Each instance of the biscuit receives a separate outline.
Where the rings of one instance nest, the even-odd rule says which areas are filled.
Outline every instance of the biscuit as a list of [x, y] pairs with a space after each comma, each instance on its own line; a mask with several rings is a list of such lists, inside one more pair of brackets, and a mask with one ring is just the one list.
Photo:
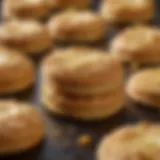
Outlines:
[[38, 145], [43, 138], [44, 136], [44, 126], [43, 124], [41, 115], [37, 109], [32, 107], [31, 105], [20, 102], [13, 100], [1, 100], [0, 103], [0, 147], [0, 155], [6, 155], [15, 153], [27, 150]]
[[155, 63], [160, 62], [160, 30], [157, 28], [146, 26], [135, 26], [126, 29], [118, 34], [112, 41], [110, 45], [110, 50], [113, 55], [114, 56], [123, 62], [125, 62], [148, 63]]
[[141, 22], [150, 20], [154, 17], [155, 13], [155, 5], [153, 0], [132, 0], [134, 1], [126, 0], [103, 0], [100, 8], [101, 15], [105, 18], [107, 22], [112, 23], [128, 23]]
[[74, 42], [90, 42], [99, 41], [103, 39], [104, 39], [106, 29], [106, 25], [104, 19], [97, 14], [92, 12], [86, 11], [82, 12], [68, 11], [66, 13], [66, 11], [62, 13], [56, 15], [51, 18], [48, 24], [48, 30], [52, 37], [52, 39], [58, 42], [65, 42], [69, 41]]
[[160, 87], [159, 89], [160, 81], [160, 68], [158, 67], [156, 68], [149, 68], [138, 72], [133, 75], [128, 82], [127, 86], [126, 87], [126, 91], [129, 97], [133, 100], [137, 102], [139, 102], [143, 104], [146, 104], [146, 106], [151, 106], [159, 108], [160, 106]]
[[[109, 117], [113, 115], [123, 108], [124, 101], [125, 99], [123, 85], [123, 71], [121, 66], [119, 62], [110, 56], [105, 54], [105, 52], [88, 48], [77, 47], [72, 48], [57, 50], [45, 58], [41, 66], [41, 103], [51, 112], [67, 117], [69, 117], [81, 120], [100, 120]], [[110, 74], [114, 74], [113, 76]]]
[[29, 19], [40, 20], [48, 17], [51, 13], [51, 8], [50, 4], [48, 0], [13, 0], [4, 0], [2, 4], [2, 15], [3, 19], [8, 20], [16, 18], [19, 19]]
[[35, 79], [34, 74], [34, 66], [31, 60], [24, 55], [23, 54], [23, 53], [10, 49], [2, 47], [0, 47], [0, 88], [0, 94], [11, 93], [13, 93], [18, 92], [27, 88], [31, 86], [33, 83]]
[[158, 160], [160, 155], [159, 151], [160, 149], [159, 139], [160, 131], [160, 125], [156, 124], [151, 124], [144, 123], [140, 124], [137, 124], [132, 126], [130, 125], [121, 128], [117, 130], [116, 130], [108, 135], [103, 139], [102, 140], [98, 148], [97, 155], [97, 160], [104, 160], [108, 159], [117, 160], [129, 160], [133, 159], [142, 160]]
[[43, 83], [43, 88], [41, 91], [41, 101], [45, 108], [51, 112], [60, 115], [77, 119], [84, 120], [100, 120], [111, 116], [115, 114], [120, 111], [123, 107], [124, 101], [125, 99], [123, 87], [120, 87], [115, 90], [114, 90], [109, 93], [104, 95], [84, 96], [79, 97], [81, 96], [74, 97], [76, 96], [59, 95], [62, 93], [58, 94], [54, 89], [54, 85], [52, 87], [50, 83]]
[[43, 52], [50, 48], [52, 44], [51, 38], [46, 28], [41, 24], [37, 22], [28, 20], [21, 21], [17, 20], [15, 20], [1, 24], [0, 29], [0, 44], [4, 46], [10, 47], [30, 54], [38, 54]]
[[83, 95], [87, 94], [102, 94], [118, 87], [122, 84], [123, 84], [123, 69], [119, 61], [106, 54], [104, 51], [97, 50], [89, 48], [81, 47], [69, 47], [71, 48], [57, 50], [52, 53], [47, 57], [45, 59], [43, 63], [43, 66], [45, 66], [44, 72], [50, 72], [51, 76], [51, 78], [59, 89], [64, 92]]
[[59, 9], [61, 10], [69, 8], [80, 9], [86, 9], [90, 7], [92, 2], [91, 0], [48, 0], [48, 3], [49, 1], [51, 7], [53, 8], [51, 9]]

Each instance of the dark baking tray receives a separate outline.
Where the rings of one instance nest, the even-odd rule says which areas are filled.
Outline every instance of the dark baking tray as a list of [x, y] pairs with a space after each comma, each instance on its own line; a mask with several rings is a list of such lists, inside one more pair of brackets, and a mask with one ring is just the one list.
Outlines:
[[[40, 81], [39, 67], [40, 65], [40, 59], [35, 61], [35, 66], [37, 70], [36, 73], [37, 80], [35, 86], [22, 94], [12, 95], [5, 97], [0, 98], [15, 98], [33, 103], [41, 110], [44, 116], [44, 120], [46, 125], [46, 136], [42, 143], [37, 147], [23, 153], [15, 155], [4, 157], [0, 157], [0, 160], [91, 160], [95, 159], [95, 152], [99, 141], [103, 135], [109, 132], [115, 128], [128, 123], [133, 123], [140, 120], [147, 120], [160, 121], [160, 116], [159, 111], [156, 112], [149, 109], [143, 109], [139, 110], [138, 106], [133, 106], [128, 109], [128, 105], [126, 103], [126, 108], [116, 115], [108, 119], [98, 122], [83, 122], [67, 119], [62, 118], [57, 116], [54, 116], [46, 112], [41, 105], [39, 101]], [[82, 146], [78, 144], [78, 138], [82, 135], [89, 135], [91, 138], [91, 143], [87, 146]], [[157, 12], [155, 19], [153, 23], [159, 26], [160, 22], [160, 0], [156, 0]], [[119, 29], [115, 28], [117, 29], [112, 29], [106, 38], [110, 38], [116, 34]], [[99, 0], [93, 0], [93, 8], [96, 9], [98, 8]]]

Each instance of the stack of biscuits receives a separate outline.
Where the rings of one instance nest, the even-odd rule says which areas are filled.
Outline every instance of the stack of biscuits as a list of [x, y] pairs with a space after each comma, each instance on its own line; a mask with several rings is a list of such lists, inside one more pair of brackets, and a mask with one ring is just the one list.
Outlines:
[[87, 48], [79, 47], [74, 47], [55, 51], [44, 60], [42, 66], [42, 91], [41, 98], [42, 102], [49, 110], [54, 112], [68, 117], [75, 118], [83, 120], [97, 120], [105, 118], [110, 116], [118, 112], [122, 108], [124, 101], [123, 76], [122, 68], [119, 61], [116, 60], [110, 56], [101, 51]]

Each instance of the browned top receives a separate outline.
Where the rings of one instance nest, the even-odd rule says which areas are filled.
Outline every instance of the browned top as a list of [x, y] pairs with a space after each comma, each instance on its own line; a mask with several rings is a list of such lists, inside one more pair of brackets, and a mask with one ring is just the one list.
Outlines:
[[160, 31], [158, 28], [154, 28], [145, 26], [136, 26], [127, 29], [118, 34], [113, 40], [110, 47], [112, 53], [118, 58], [123, 61], [128, 61], [147, 62], [156, 62], [160, 61]]
[[145, 124], [141, 124], [133, 126], [127, 126], [123, 128], [119, 129], [112, 133], [102, 140], [98, 150], [98, 160], [106, 160], [106, 158], [116, 160], [133, 160], [131, 159], [140, 160], [158, 160], [160, 156], [160, 144], [159, 142], [160, 138], [159, 139], [160, 132], [160, 126], [155, 124], [147, 124], [143, 123]]
[[22, 80], [21, 78], [24, 77], [23, 79], [24, 81], [26, 76], [26, 79], [31, 78], [31, 79], [34, 78], [30, 76], [33, 76], [33, 64], [23, 53], [10, 49], [2, 47], [0, 47], [0, 81], [0, 85], [2, 85], [1, 87], [8, 82], [13, 83], [11, 82], [15, 83], [15, 79], [18, 80], [20, 78], [20, 82]]
[[65, 8], [70, 7], [73, 8], [71, 7], [76, 8], [74, 7], [79, 8], [84, 8], [88, 7], [91, 3], [91, 0], [48, 0], [46, 1], [50, 2], [51, 6], [54, 8]]
[[86, 38], [94, 37], [98, 38], [104, 36], [105, 31], [106, 27], [104, 19], [97, 14], [96, 13], [85, 11], [87, 12], [76, 12], [72, 10], [70, 11], [68, 11], [64, 12], [52, 17], [48, 25], [49, 31], [53, 38], [60, 39], [66, 39], [64, 38], [72, 39], [76, 37], [78, 39], [82, 39], [82, 36], [84, 40]]
[[28, 19], [39, 19], [48, 16], [50, 14], [50, 10], [52, 7], [50, 3], [50, 0], [13, 0], [15, 1], [9, 0], [5, 0], [4, 2], [3, 0], [2, 16], [4, 16], [4, 18], [11, 19], [15, 18], [15, 17]]
[[104, 17], [111, 22], [126, 22], [130, 21], [131, 22], [135, 20], [147, 20], [153, 17], [155, 12], [155, 8], [154, 1], [152, 0], [135, 0], [129, 1], [131, 0], [103, 0], [103, 2], [101, 8], [101, 12]]
[[10, 40], [12, 39], [16, 41], [17, 40], [21, 40], [26, 39], [30, 37], [34, 37], [40, 34], [45, 30], [43, 26], [39, 23], [35, 21], [27, 20], [22, 21], [16, 20], [12, 20], [14, 21], [10, 21], [3, 24], [1, 24], [0, 29], [0, 39], [1, 41], [6, 40]]
[[111, 83], [116, 80], [116, 82], [121, 83], [123, 78], [123, 74], [121, 65], [120, 65], [119, 61], [116, 60], [103, 51], [80, 47], [73, 47], [75, 48], [70, 48], [66, 49], [58, 50], [54, 52], [49, 56], [45, 59], [44, 65], [46, 70], [50, 70], [52, 75], [53, 79], [57, 80], [60, 83], [69, 83], [73, 84], [80, 83], [84, 84], [89, 83], [94, 83], [101, 82], [106, 84], [108, 81]]
[[7, 3], [11, 3], [9, 4], [13, 6], [12, 7], [20, 8], [25, 7], [23, 8], [38, 6], [44, 6], [42, 5], [46, 6], [45, 5], [47, 1], [48, 0], [14, 0], [14, 4], [12, 0], [6, 0], [9, 2]]
[[12, 100], [1, 100], [0, 103], [0, 144], [1, 148], [0, 149], [0, 153], [6, 152], [8, 149], [10, 152], [10, 149], [13, 150], [26, 145], [27, 146], [29, 141], [33, 141], [33, 144], [37, 135], [37, 139], [38, 138], [43, 134], [43, 127], [42, 118], [39, 112], [39, 111], [27, 104]]
[[156, 68], [154, 69], [147, 69], [139, 72], [132, 76], [129, 81], [127, 87], [127, 91], [130, 96], [146, 97], [144, 99], [148, 100], [154, 99], [154, 102], [158, 104], [160, 97], [160, 68]]

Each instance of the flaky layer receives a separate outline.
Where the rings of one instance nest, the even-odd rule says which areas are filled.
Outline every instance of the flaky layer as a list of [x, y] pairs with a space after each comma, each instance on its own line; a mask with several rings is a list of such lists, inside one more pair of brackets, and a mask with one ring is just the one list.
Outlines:
[[119, 87], [113, 91], [110, 92], [104, 95], [88, 96], [71, 96], [66, 94], [60, 93], [58, 93], [55, 89], [54, 91], [54, 87], [50, 85], [49, 81], [45, 80], [47, 81], [43, 81], [41, 92], [41, 102], [52, 112], [54, 112], [65, 116], [69, 116], [75, 118], [77, 118], [87, 120], [102, 119], [106, 117], [108, 117], [116, 113], [123, 107], [125, 97], [124, 94], [123, 87]]

